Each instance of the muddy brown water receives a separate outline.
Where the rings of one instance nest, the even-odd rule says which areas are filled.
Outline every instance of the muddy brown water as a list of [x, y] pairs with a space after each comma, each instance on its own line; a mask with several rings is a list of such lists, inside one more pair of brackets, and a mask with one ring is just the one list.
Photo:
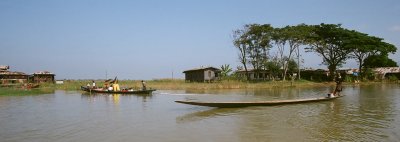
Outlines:
[[240, 141], [244, 142], [249, 141], [400, 141], [400, 84], [387, 84], [383, 85], [356, 85], [346, 86], [343, 92], [346, 96], [333, 101], [313, 103], [263, 107], [229, 108], [224, 109], [178, 104], [173, 101], [178, 100], [221, 101], [245, 101], [291, 99], [318, 97], [324, 96], [333, 87], [298, 89], [294, 88], [278, 89], [243, 90], [206, 90], [202, 91], [186, 90], [159, 90], [150, 96], [132, 95], [89, 94], [78, 91], [67, 91], [57, 90], [50, 94], [27, 96], [0, 96], [0, 142], [7, 142], [36, 142], [54, 141], [58, 142], [83, 141], [87, 142], [110, 141], [169, 141], [173, 142], [202, 141], [221, 141], [231, 142]]

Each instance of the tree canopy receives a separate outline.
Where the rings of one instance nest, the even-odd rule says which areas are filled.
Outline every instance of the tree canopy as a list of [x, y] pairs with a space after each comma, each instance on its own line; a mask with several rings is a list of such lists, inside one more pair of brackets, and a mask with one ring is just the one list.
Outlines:
[[[304, 48], [306, 52], [310, 52], [314, 53], [322, 58], [321, 63], [327, 65], [331, 76], [329, 77], [333, 80], [336, 69], [341, 66], [349, 59], [355, 59], [359, 64], [360, 72], [363, 67], [371, 67], [377, 61], [385, 62], [388, 65], [395, 65], [395, 62], [387, 57], [388, 54], [395, 53], [397, 49], [394, 45], [387, 43], [381, 38], [373, 36], [353, 30], [345, 29], [339, 24], [326, 24], [322, 23], [318, 25], [311, 25], [301, 24], [294, 26], [287, 26], [280, 28], [273, 27], [269, 24], [259, 25], [261, 24], [251, 24], [245, 25], [243, 29], [236, 30], [233, 34], [235, 47], [239, 50], [239, 59], [246, 71], [247, 79], [250, 79], [247, 72], [248, 64], [256, 71], [261, 70], [268, 70], [275, 76], [280, 73], [285, 80], [288, 70], [293, 71], [289, 66], [293, 66], [293, 53], [297, 54], [297, 66], [300, 78], [300, 71], [299, 67], [300, 61], [300, 48]], [[277, 53], [269, 53], [274, 48]]]

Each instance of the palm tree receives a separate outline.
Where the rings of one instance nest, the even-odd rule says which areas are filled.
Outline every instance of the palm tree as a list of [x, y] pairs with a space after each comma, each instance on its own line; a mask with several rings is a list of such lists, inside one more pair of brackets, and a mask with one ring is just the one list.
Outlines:
[[221, 78], [225, 78], [228, 77], [230, 72], [232, 72], [232, 69], [229, 64], [225, 64], [221, 66]]

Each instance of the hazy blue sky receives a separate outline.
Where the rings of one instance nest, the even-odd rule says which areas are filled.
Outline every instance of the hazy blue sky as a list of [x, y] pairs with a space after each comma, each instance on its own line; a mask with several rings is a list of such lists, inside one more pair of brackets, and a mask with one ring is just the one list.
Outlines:
[[[296, 25], [302, 23], [311, 24], [330, 23], [335, 24], [342, 23], [344, 28], [352, 29], [383, 38], [388, 42], [400, 47], [400, 0], [329, 0], [290, 0], [266, 0], [262, 1], [252, 0], [204, 0], [198, 1], [176, 0], [159, 1], [147, 0], [140, 1], [128, 0], [124, 1], [118, 0], [103, 1], [99, 0], [0, 0], [0, 65], [10, 65], [12, 71], [20, 71], [31, 73], [42, 70], [46, 70], [56, 73], [56, 79], [78, 79], [105, 78], [106, 70], [109, 77], [118, 75], [119, 78], [128, 79], [142, 79], [171, 78], [173, 71], [175, 78], [183, 78], [182, 70], [209, 65], [217, 67], [223, 64], [229, 64], [235, 68], [238, 64], [237, 53], [231, 41], [231, 35], [232, 31], [250, 23], [271, 24], [275, 27], [282, 27], [288, 25]], [[318, 67], [322, 61], [320, 57], [308, 53], [303, 55], [306, 67]], [[400, 62], [400, 54], [390, 55], [395, 61]], [[344, 67], [356, 67], [355, 61], [350, 61]]]

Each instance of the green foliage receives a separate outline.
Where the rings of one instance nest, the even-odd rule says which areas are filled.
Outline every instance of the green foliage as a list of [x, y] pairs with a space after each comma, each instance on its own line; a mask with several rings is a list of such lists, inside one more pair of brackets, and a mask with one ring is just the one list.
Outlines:
[[[348, 40], [350, 36], [350, 31], [341, 27], [341, 25], [331, 24], [327, 24], [321, 23], [323, 24], [313, 26], [312, 32], [308, 38], [308, 42], [310, 46], [307, 50], [316, 53], [323, 58], [323, 64], [327, 65], [329, 70], [330, 74], [333, 75], [337, 67], [342, 65], [348, 57], [348, 55], [351, 51], [345, 44], [347, 39]], [[333, 80], [333, 76], [331, 76], [331, 80]]]
[[389, 81], [394, 82], [399, 80], [397, 77], [397, 76], [392, 75], [388, 77]]
[[298, 64], [297, 63], [294, 59], [290, 59], [288, 63], [288, 71], [289, 73], [293, 73], [297, 72], [298, 68]]
[[274, 80], [279, 77], [279, 74], [281, 74], [281, 69], [280, 71], [281, 65], [277, 57], [274, 57], [273, 59], [269, 61], [264, 64], [265, 67], [269, 72], [272, 77], [273, 81]]
[[[285, 79], [287, 71], [294, 72], [294, 67], [291, 69], [292, 57], [292, 53], [296, 53], [297, 49], [297, 57], [300, 61], [300, 49], [301, 45], [306, 45], [306, 52], [312, 52], [322, 57], [322, 64], [328, 65], [327, 66], [331, 75], [333, 75], [337, 68], [346, 62], [347, 59], [351, 58], [356, 59], [359, 63], [359, 68], [361, 72], [362, 67], [376, 66], [375, 63], [384, 63], [384, 66], [398, 66], [393, 60], [387, 58], [387, 54], [396, 52], [397, 48], [393, 45], [385, 42], [382, 38], [372, 36], [353, 30], [342, 28], [340, 24], [326, 24], [322, 23], [318, 25], [311, 25], [301, 24], [294, 26], [288, 26], [281, 28], [275, 28], [268, 24], [261, 25], [259, 24], [251, 24], [245, 25], [243, 29], [235, 30], [233, 36], [234, 40], [233, 43], [239, 51], [239, 59], [246, 71], [247, 71], [247, 64], [251, 64], [251, 65], [255, 71], [266, 69], [272, 69], [271, 74], [275, 76], [280, 73]], [[271, 48], [276, 48], [278, 52], [278, 55], [271, 56], [269, 52]], [[386, 58], [380, 57], [373, 57], [377, 55], [386, 55]], [[279, 66], [282, 67], [283, 71], [274, 69]], [[289, 47], [289, 51], [284, 51], [287, 46]], [[330, 76], [330, 79], [333, 80], [334, 76]], [[250, 78], [246, 72], [247, 79]]]
[[397, 63], [388, 57], [387, 53], [386, 55], [372, 55], [365, 59], [363, 66], [368, 68], [385, 67], [398, 67]]
[[232, 69], [229, 64], [225, 64], [221, 66], [221, 77], [222, 79], [226, 79], [230, 76], [230, 72], [232, 72]]
[[[363, 76], [362, 69], [366, 65], [365, 62], [366, 59], [371, 57], [371, 56], [382, 55], [386, 55], [389, 53], [393, 53], [397, 50], [395, 46], [391, 44], [384, 42], [382, 38], [374, 37], [375, 36], [370, 36], [366, 34], [355, 31], [351, 31], [349, 40], [346, 40], [346, 41], [345, 45], [353, 51], [349, 54], [351, 58], [355, 59], [359, 64], [360, 75]], [[371, 58], [370, 61], [368, 62], [371, 62]]]

